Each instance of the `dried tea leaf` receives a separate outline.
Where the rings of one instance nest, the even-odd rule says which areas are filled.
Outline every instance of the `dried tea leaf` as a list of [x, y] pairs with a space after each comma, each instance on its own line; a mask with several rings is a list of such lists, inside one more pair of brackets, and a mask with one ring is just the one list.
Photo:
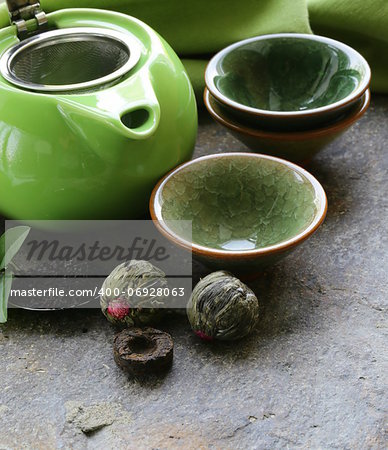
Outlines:
[[4, 270], [20, 249], [28, 235], [30, 231], [30, 227], [26, 226], [18, 226], [7, 230], [0, 238], [0, 270]]
[[0, 323], [5, 323], [7, 320], [7, 315], [8, 299], [10, 294], [12, 282], [12, 271], [0, 272]]

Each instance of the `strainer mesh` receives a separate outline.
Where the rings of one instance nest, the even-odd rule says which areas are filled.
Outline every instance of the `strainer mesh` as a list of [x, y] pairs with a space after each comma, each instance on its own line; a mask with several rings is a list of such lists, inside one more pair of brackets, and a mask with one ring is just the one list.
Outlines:
[[69, 85], [88, 82], [104, 77], [116, 71], [126, 64], [130, 57], [128, 49], [120, 42], [110, 38], [97, 36], [72, 37], [61, 40], [57, 38], [22, 50], [14, 57], [10, 69], [13, 76], [26, 83], [54, 86]]

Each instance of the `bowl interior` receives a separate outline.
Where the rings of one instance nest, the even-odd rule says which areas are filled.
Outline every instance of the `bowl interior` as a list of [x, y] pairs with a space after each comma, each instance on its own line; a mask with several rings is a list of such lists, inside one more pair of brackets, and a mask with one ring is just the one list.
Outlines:
[[290, 112], [311, 110], [336, 103], [352, 95], [360, 86], [367, 74], [367, 68], [363, 59], [358, 53], [340, 43], [338, 47], [325, 41], [315, 40], [309, 37], [296, 37], [286, 36], [255, 40], [241, 45], [232, 47], [230, 51], [221, 52], [219, 59], [215, 58], [215, 66], [207, 72], [211, 82], [221, 95], [241, 105], [261, 110]]
[[304, 174], [280, 161], [269, 158], [234, 154], [229, 156], [201, 159], [179, 169], [167, 178], [158, 189], [155, 200], [158, 218], [163, 220], [169, 230], [185, 241], [201, 246], [226, 251], [242, 251], [259, 249], [281, 243], [294, 237], [310, 226], [316, 217], [321, 206], [317, 190]]

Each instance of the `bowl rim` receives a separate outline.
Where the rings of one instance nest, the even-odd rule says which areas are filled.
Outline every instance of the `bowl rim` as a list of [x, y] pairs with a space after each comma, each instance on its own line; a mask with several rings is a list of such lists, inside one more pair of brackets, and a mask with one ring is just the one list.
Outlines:
[[214, 120], [215, 120], [232, 131], [245, 134], [257, 138], [264, 138], [281, 141], [286, 140], [304, 141], [339, 132], [355, 123], [365, 114], [369, 107], [371, 99], [371, 94], [369, 89], [365, 92], [363, 101], [359, 108], [351, 115], [346, 115], [343, 119], [321, 128], [298, 131], [275, 131], [252, 128], [238, 122], [233, 118], [223, 116], [219, 111], [215, 109], [211, 102], [212, 93], [205, 87], [204, 96], [204, 102], [207, 110]]
[[[180, 247], [190, 251], [194, 254], [207, 257], [222, 258], [231, 260], [246, 259], [253, 259], [259, 256], [263, 256], [283, 252], [301, 243], [311, 236], [320, 226], [323, 222], [326, 216], [328, 207], [328, 202], [326, 194], [322, 186], [316, 178], [306, 170], [296, 164], [280, 158], [263, 154], [243, 152], [225, 152], [203, 156], [179, 165], [168, 173], [157, 183], [152, 192], [149, 204], [150, 214], [155, 226], [162, 235]], [[274, 245], [251, 250], [243, 250], [231, 251], [212, 248], [190, 242], [181, 237], [167, 226], [161, 214], [161, 207], [158, 198], [161, 192], [168, 181], [178, 173], [186, 168], [199, 162], [211, 159], [230, 158], [236, 157], [251, 158], [259, 160], [270, 160], [287, 167], [304, 176], [310, 183], [314, 189], [316, 199], [319, 203], [313, 220], [308, 227], [304, 228], [301, 232], [291, 238]]]
[[[318, 115], [324, 112], [336, 110], [353, 102], [358, 98], [362, 96], [369, 86], [371, 81], [371, 69], [366, 59], [357, 51], [351, 47], [339, 41], [324, 36], [298, 33], [278, 33], [263, 35], [239, 41], [226, 47], [212, 57], [207, 66], [205, 73], [205, 82], [206, 86], [211, 93], [218, 101], [243, 113], [248, 113], [252, 115], [283, 119], [294, 117], [300, 117], [300, 118]], [[219, 61], [223, 59], [230, 51], [253, 42], [283, 38], [287, 38], [291, 37], [303, 40], [312, 40], [327, 44], [332, 45], [341, 50], [348, 55], [352, 55], [360, 61], [365, 70], [365, 74], [358, 87], [347, 96], [336, 102], [318, 108], [301, 111], [274, 111], [250, 107], [230, 99], [219, 91], [216, 87], [214, 81], [214, 75], [218, 72], [216, 67]]]

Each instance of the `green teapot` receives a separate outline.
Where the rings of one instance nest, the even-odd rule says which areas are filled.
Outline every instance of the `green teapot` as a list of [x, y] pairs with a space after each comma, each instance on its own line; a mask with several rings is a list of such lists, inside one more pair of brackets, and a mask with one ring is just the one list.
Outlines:
[[191, 158], [197, 133], [197, 112], [194, 94], [187, 74], [180, 60], [168, 44], [152, 29], [135, 18], [115, 12], [92, 9], [67, 9], [45, 14], [38, 3], [30, 0], [7, 0], [13, 24], [0, 32], [0, 212], [9, 218], [27, 220], [80, 219], [131, 219], [140, 217], [146, 213], [150, 194], [155, 183], [170, 169]]

